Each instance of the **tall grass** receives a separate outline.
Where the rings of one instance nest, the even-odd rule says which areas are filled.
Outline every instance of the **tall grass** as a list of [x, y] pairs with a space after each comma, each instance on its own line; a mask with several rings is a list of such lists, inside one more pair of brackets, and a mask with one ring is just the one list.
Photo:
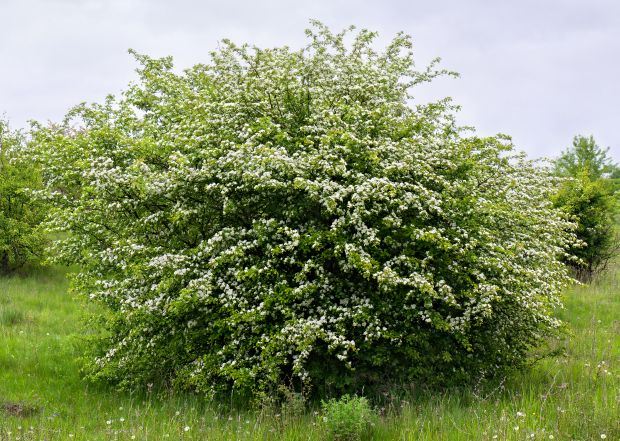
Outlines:
[[[226, 439], [289, 440], [326, 439], [327, 433], [316, 408], [299, 411], [299, 406], [262, 406], [240, 410], [225, 403], [208, 402], [196, 396], [165, 391], [155, 391], [138, 394], [120, 393], [101, 386], [96, 387], [81, 380], [78, 360], [84, 346], [81, 321], [89, 307], [68, 294], [64, 271], [51, 269], [28, 276], [0, 279], [0, 440], [101, 440]], [[433, 393], [412, 388], [388, 392], [376, 407], [375, 427], [365, 435], [368, 439], [435, 440], [551, 439], [562, 440], [620, 440], [620, 286], [617, 265], [592, 285], [575, 287], [565, 294], [565, 307], [557, 313], [569, 325], [566, 337], [549, 343], [552, 348], [563, 350], [564, 355], [541, 360], [529, 369], [495, 385]]]

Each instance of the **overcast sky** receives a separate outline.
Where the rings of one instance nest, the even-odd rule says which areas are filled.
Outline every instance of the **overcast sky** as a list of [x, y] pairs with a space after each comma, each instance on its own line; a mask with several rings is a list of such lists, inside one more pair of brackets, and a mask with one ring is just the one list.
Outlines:
[[450, 96], [461, 106], [460, 123], [475, 126], [480, 134], [506, 133], [512, 136], [517, 146], [534, 157], [555, 156], [569, 144], [575, 134], [593, 134], [600, 146], [609, 147], [616, 161], [620, 160], [620, 1], [616, 0], [476, 0], [411, 0], [355, 1], [321, 0], [298, 2], [290, 0], [253, 1], [227, 0], [0, 0], [0, 114], [5, 113], [15, 127], [24, 127], [29, 119], [59, 121], [70, 107], [83, 101], [99, 101], [108, 94], [120, 92], [135, 76], [135, 64], [127, 52], [128, 47], [153, 56], [173, 55], [179, 68], [208, 60], [208, 54], [223, 37], [267, 47], [286, 45], [301, 47], [309, 18], [319, 19], [337, 31], [350, 24], [379, 31], [383, 43], [401, 30], [413, 36], [419, 68], [437, 55], [443, 58], [443, 67], [460, 72], [461, 78], [440, 80], [419, 93], [424, 98]]

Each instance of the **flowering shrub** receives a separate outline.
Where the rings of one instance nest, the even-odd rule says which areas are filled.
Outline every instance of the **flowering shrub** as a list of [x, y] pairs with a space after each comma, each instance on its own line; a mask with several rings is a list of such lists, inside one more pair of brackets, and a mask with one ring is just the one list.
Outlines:
[[46, 197], [55, 204], [49, 228], [71, 233], [54, 247], [56, 257], [81, 265], [74, 288], [109, 308], [100, 352], [91, 365], [92, 376], [131, 386], [163, 380], [206, 393], [229, 389], [267, 392], [278, 385], [346, 389], [397, 379], [431, 382], [462, 381], [483, 371], [490, 373], [521, 363], [530, 348], [559, 325], [550, 312], [558, 303], [558, 293], [569, 279], [560, 258], [571, 239], [566, 223], [549, 203], [550, 175], [516, 153], [505, 137], [480, 138], [468, 135], [453, 122], [453, 106], [446, 100], [424, 105], [409, 104], [414, 87], [444, 73], [433, 66], [415, 71], [409, 38], [399, 34], [383, 52], [372, 50], [373, 32], [360, 31], [346, 44], [350, 32], [335, 34], [316, 22], [302, 51], [283, 48], [264, 50], [225, 42], [208, 63], [175, 74], [170, 58], [154, 59], [138, 54], [140, 79], [117, 99], [110, 97], [104, 104], [75, 107], [63, 125], [36, 130], [32, 145], [46, 172]]

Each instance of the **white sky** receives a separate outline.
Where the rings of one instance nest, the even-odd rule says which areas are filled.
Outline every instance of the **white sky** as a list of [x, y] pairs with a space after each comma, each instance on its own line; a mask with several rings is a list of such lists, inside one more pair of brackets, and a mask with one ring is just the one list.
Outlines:
[[128, 47], [153, 56], [173, 55], [179, 68], [208, 60], [208, 54], [222, 38], [264, 46], [302, 46], [309, 18], [317, 18], [337, 31], [350, 24], [379, 31], [383, 43], [401, 30], [413, 36], [420, 67], [437, 55], [443, 58], [443, 67], [461, 72], [461, 78], [441, 80], [420, 93], [423, 98], [450, 96], [463, 107], [459, 119], [461, 123], [475, 126], [480, 134], [504, 133], [512, 135], [517, 146], [533, 156], [555, 156], [569, 144], [575, 134], [593, 134], [600, 146], [609, 147], [616, 161], [620, 160], [620, 0], [424, 0], [344, 1], [334, 0], [296, 1], [188, 0], [0, 0], [0, 114], [5, 113], [15, 127], [25, 127], [29, 119], [58, 121], [70, 107], [83, 101], [100, 101], [109, 93], [119, 93], [135, 76], [135, 64], [127, 52]]

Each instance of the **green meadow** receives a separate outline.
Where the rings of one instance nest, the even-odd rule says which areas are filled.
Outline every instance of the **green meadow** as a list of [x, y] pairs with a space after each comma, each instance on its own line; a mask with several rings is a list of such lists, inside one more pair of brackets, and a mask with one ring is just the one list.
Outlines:
[[[209, 402], [198, 396], [158, 390], [136, 394], [115, 391], [108, 387], [90, 384], [81, 378], [80, 361], [85, 343], [84, 319], [91, 306], [69, 294], [65, 270], [48, 268], [27, 276], [16, 276], [0, 279], [0, 440], [152, 440], [173, 439], [216, 440], [220, 439], [277, 440], [328, 439], [319, 405], [304, 406], [294, 400], [281, 406], [258, 406], [242, 408], [228, 402]], [[565, 337], [548, 343], [551, 349], [561, 349], [561, 355], [540, 360], [529, 369], [492, 385], [482, 383], [477, 387], [433, 393], [413, 388], [400, 388], [374, 401], [375, 424], [366, 434], [366, 439], [389, 440], [543, 440], [620, 440], [620, 281], [617, 264], [591, 285], [577, 286], [565, 293], [565, 308], [556, 312], [568, 325]]]

